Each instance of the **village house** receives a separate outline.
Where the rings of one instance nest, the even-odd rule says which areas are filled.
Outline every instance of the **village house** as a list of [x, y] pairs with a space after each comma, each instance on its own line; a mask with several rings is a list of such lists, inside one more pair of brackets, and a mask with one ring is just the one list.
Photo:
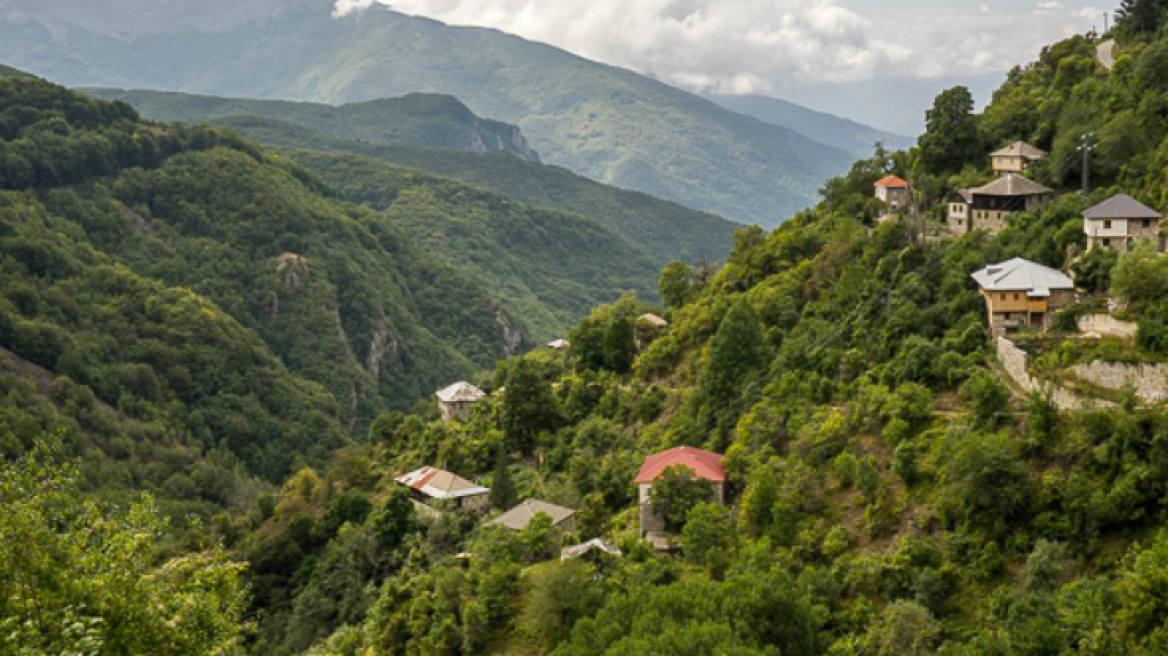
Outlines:
[[893, 213], [906, 209], [909, 205], [911, 199], [912, 187], [910, 183], [895, 175], [890, 174], [875, 183], [875, 197], [885, 203]]
[[461, 381], [436, 392], [442, 420], [448, 422], [454, 420], [463, 421], [467, 419], [471, 407], [486, 396], [485, 392], [473, 385], [464, 381]]
[[634, 334], [636, 346], [638, 350], [644, 350], [647, 346], [658, 338], [663, 330], [669, 325], [667, 320], [655, 314], [647, 313], [636, 318], [634, 329]]
[[1000, 335], [1011, 329], [1026, 327], [1036, 329], [1048, 329], [1055, 311], [1071, 304], [1075, 297], [1075, 285], [1071, 279], [1060, 271], [1020, 258], [1015, 258], [1005, 262], [988, 266], [972, 274], [986, 302], [989, 321], [993, 334]]
[[489, 489], [475, 484], [455, 474], [437, 468], [426, 466], [394, 479], [397, 484], [409, 488], [415, 500], [424, 503], [440, 500], [451, 500], [459, 508], [480, 511], [486, 510], [489, 500]]
[[539, 514], [546, 514], [551, 520], [551, 525], [564, 533], [570, 533], [575, 531], [576, 523], [576, 511], [568, 508], [537, 500], [530, 499], [523, 502], [489, 522], [488, 525], [499, 526], [516, 531], [521, 531]]
[[1053, 190], [1014, 173], [1008, 173], [1002, 177], [984, 186], [972, 189], [960, 190], [949, 199], [947, 220], [949, 232], [957, 237], [976, 230], [985, 230], [995, 235], [1005, 227], [1007, 215], [1019, 212], [1036, 212], [1045, 209], [1053, 198]]
[[993, 171], [1000, 175], [1012, 173], [1023, 173], [1033, 162], [1047, 158], [1048, 153], [1022, 141], [1015, 141], [1007, 146], [990, 154]]
[[550, 349], [560, 351], [568, 349], [570, 346], [570, 342], [565, 339], [561, 338], [552, 341], [547, 344], [547, 347]]
[[1128, 251], [1137, 239], [1153, 239], [1157, 245], [1158, 250], [1164, 251], [1164, 241], [1160, 236], [1160, 221], [1163, 215], [1126, 194], [1118, 194], [1099, 204], [1085, 210], [1083, 214], [1088, 251], [1098, 247], [1110, 248], [1120, 251]]
[[641, 537], [650, 539], [655, 544], [668, 544], [664, 519], [651, 505], [651, 492], [653, 484], [667, 468], [679, 465], [690, 469], [696, 477], [709, 481], [713, 486], [716, 503], [725, 504], [725, 486], [727, 478], [722, 463], [723, 455], [696, 448], [683, 446], [650, 456], [644, 462], [635, 480], [638, 487], [639, 498]]

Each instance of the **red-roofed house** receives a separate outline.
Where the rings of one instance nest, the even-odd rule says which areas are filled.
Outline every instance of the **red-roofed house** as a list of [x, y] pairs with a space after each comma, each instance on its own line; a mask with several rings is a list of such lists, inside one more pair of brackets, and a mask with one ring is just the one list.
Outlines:
[[874, 184], [876, 198], [886, 203], [893, 212], [907, 208], [911, 195], [912, 187], [910, 183], [895, 175], [890, 174]]
[[681, 466], [689, 468], [696, 477], [707, 480], [712, 484], [717, 503], [725, 503], [724, 490], [727, 477], [721, 462], [724, 456], [712, 452], [692, 447], [683, 446], [649, 456], [644, 462], [635, 480], [638, 484], [642, 538], [654, 533], [661, 535], [664, 531], [664, 520], [651, 508], [650, 493], [653, 483], [668, 467]]

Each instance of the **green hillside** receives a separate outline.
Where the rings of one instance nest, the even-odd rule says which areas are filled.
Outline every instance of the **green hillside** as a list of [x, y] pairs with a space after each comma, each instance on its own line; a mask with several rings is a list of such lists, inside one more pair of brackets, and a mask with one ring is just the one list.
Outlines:
[[240, 116], [266, 117], [310, 129], [328, 137], [368, 142], [434, 147], [473, 152], [504, 152], [538, 161], [538, 155], [529, 148], [523, 135], [516, 126], [480, 118], [452, 96], [414, 93], [398, 98], [376, 100], [339, 106], [281, 101], [242, 100], [174, 93], [104, 89], [86, 89], [86, 94], [105, 99], [125, 101], [151, 120], [171, 122], [216, 123], [227, 117]]
[[433, 135], [425, 140], [413, 140], [428, 146], [441, 146], [450, 142], [444, 136], [451, 125], [415, 111], [416, 105], [386, 101], [364, 105], [393, 108], [395, 112], [362, 116], [344, 124], [341, 139], [324, 133], [338, 134], [338, 129], [317, 118], [321, 106], [298, 103], [219, 99], [183, 94], [144, 91], [124, 92], [97, 89], [86, 92], [94, 96], [127, 101], [149, 118], [205, 123], [229, 127], [250, 138], [272, 146], [363, 155], [457, 179], [496, 191], [522, 203], [554, 208], [593, 217], [654, 257], [661, 265], [674, 258], [696, 263], [703, 260], [723, 261], [729, 251], [732, 233], [740, 225], [648, 195], [599, 184], [559, 167], [543, 165], [516, 157], [482, 155], [455, 150], [407, 146], [384, 137], [387, 126], [400, 119], [417, 129], [410, 134]]
[[35, 77], [24, 72], [11, 67], [0, 64], [0, 79], [31, 79]]
[[71, 25], [67, 42], [53, 38], [51, 31], [36, 21], [0, 24], [0, 59], [71, 86], [167, 89], [239, 97], [292, 99], [332, 103], [357, 102], [421, 92], [455, 95], [478, 115], [517, 124], [544, 160], [607, 184], [640, 191], [742, 222], [772, 226], [814, 201], [823, 180], [844, 170], [851, 157], [842, 151], [724, 109], [713, 103], [626, 70], [595, 64], [557, 49], [489, 30], [457, 28], [376, 8], [337, 21], [324, 6], [312, 9], [290, 9], [276, 18], [205, 31], [171, 28], [133, 38], [112, 37], [91, 26]]
[[[384, 415], [371, 427], [367, 468], [354, 468], [351, 453], [316, 475], [350, 494], [346, 502], [286, 494], [281, 498], [307, 506], [300, 517], [336, 517], [346, 508], [370, 508], [327, 544], [299, 553], [287, 547], [289, 518], [251, 523], [240, 550], [264, 566], [253, 580], [269, 613], [253, 649], [264, 654], [707, 654], [829, 656], [1154, 655], [1168, 650], [1168, 609], [1159, 583], [1168, 573], [1168, 534], [1162, 530], [1168, 489], [1168, 409], [1118, 391], [1111, 406], [1060, 409], [1050, 395], [1013, 389], [992, 352], [982, 298], [969, 274], [988, 264], [1019, 256], [1059, 268], [1083, 255], [1082, 208], [1123, 189], [1162, 207], [1159, 153], [1168, 141], [1168, 126], [1144, 114], [1141, 148], [1086, 199], [1070, 191], [1042, 213], [1017, 213], [998, 236], [980, 232], [949, 240], [922, 239], [917, 223], [894, 220], [872, 226], [865, 212], [873, 178], [889, 173], [922, 176], [944, 187], [984, 173], [988, 153], [1001, 138], [1028, 135], [1026, 123], [1001, 118], [1020, 97], [1050, 110], [1056, 154], [1044, 175], [1053, 177], [1063, 131], [1087, 128], [1071, 118], [1079, 100], [1104, 97], [1120, 112], [1158, 106], [1167, 92], [1151, 78], [1158, 52], [1168, 41], [1126, 31], [1119, 32], [1127, 63], [1110, 72], [1083, 64], [1093, 40], [1077, 37], [1047, 49], [1037, 62], [1011, 76], [986, 115], [940, 111], [968, 94], [957, 88], [940, 96], [919, 148], [862, 161], [827, 186], [833, 197], [771, 232], [742, 231], [727, 264], [711, 278], [675, 265], [662, 275], [663, 310], [626, 299], [597, 309], [571, 332], [568, 353], [541, 351], [500, 363], [467, 423], [441, 424], [430, 413]], [[1168, 260], [1143, 247], [1113, 258], [1094, 287], [1126, 303], [1140, 330], [1135, 340], [1084, 340], [1066, 321], [1106, 303], [1092, 297], [1055, 320], [1055, 331], [1015, 334], [1050, 369], [1090, 360], [1168, 362]], [[408, 518], [406, 494], [386, 475], [440, 460], [443, 466], [491, 487], [496, 511], [528, 497], [577, 509], [575, 529], [561, 535], [545, 515], [516, 532], [488, 525], [480, 515], [439, 505], [443, 515]], [[680, 444], [724, 453], [729, 506], [708, 503], [713, 490], [683, 472], [657, 479], [649, 499], [661, 509], [679, 551], [659, 554], [640, 538], [636, 475], [645, 456]], [[638, 354], [633, 318], [652, 309], [671, 322], [658, 339]], [[559, 547], [599, 535], [623, 552], [561, 561]], [[373, 565], [358, 557], [373, 539], [402, 546]], [[318, 563], [307, 583], [294, 577], [299, 562], [272, 560], [272, 550]], [[1096, 266], [1098, 252], [1075, 266]]]

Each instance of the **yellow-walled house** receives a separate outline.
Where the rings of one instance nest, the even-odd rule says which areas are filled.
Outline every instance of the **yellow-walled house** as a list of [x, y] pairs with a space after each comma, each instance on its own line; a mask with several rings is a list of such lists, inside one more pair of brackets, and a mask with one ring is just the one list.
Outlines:
[[1034, 162], [1046, 158], [1049, 154], [1023, 141], [1016, 141], [990, 155], [993, 170], [1000, 175], [1024, 172]]
[[1044, 330], [1050, 326], [1054, 312], [1071, 304], [1075, 298], [1075, 286], [1072, 279], [1060, 271], [1020, 258], [1015, 258], [1002, 263], [990, 265], [972, 274], [972, 278], [978, 283], [982, 295], [986, 302], [989, 322], [992, 331], [996, 336], [1012, 329], [1024, 327]]

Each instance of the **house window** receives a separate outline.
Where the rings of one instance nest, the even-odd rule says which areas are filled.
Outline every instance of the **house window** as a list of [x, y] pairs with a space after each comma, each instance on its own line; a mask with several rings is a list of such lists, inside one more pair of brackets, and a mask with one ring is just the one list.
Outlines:
[[1001, 293], [1000, 295], [1000, 299], [1001, 301], [1005, 301], [1006, 299], [1006, 295], [1005, 293]]
[[1020, 300], [1020, 294], [1016, 292], [1015, 294], [1014, 292], [1014, 300], [1016, 301]]
[[1110, 239], [1105, 237], [1102, 241], [1102, 245], [1106, 247], [1110, 247]]
[[1141, 223], [1142, 227], [1142, 228], [1146, 229], [1150, 227], [1150, 220], [1148, 219], [1143, 219]]
[[1112, 224], [1111, 220], [1105, 220], [1104, 223], [1104, 229], [1107, 230], [1111, 229], [1112, 225]]

